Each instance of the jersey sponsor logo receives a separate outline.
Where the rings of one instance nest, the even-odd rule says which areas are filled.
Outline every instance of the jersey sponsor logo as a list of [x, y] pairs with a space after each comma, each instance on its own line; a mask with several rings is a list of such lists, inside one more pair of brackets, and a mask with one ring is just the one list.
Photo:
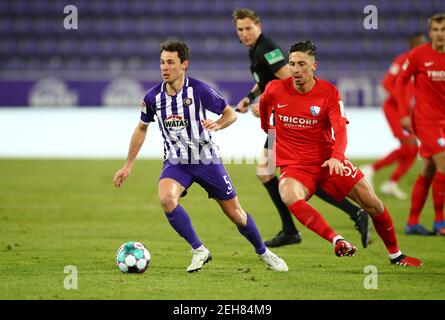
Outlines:
[[278, 103], [277, 108], [282, 108], [288, 106], [288, 104], [282, 104], [284, 105], [279, 104]]
[[267, 61], [270, 65], [272, 65], [280, 61], [284, 60], [284, 57], [280, 49], [276, 48], [278, 49], [276, 49], [265, 54], [264, 56]]
[[310, 127], [319, 123], [319, 121], [314, 119], [307, 119], [305, 118], [288, 116], [278, 115], [279, 120], [283, 122], [285, 126], [294, 127], [298, 127], [305, 128]]
[[434, 61], [428, 61], [430, 62], [425, 62], [424, 65], [425, 67], [429, 67], [433, 65], [434, 63]]
[[427, 73], [429, 78], [433, 81], [445, 81], [445, 71], [443, 70], [428, 70]]
[[192, 98], [185, 98], [183, 102], [183, 105], [187, 107], [191, 105], [193, 101]]
[[444, 147], [445, 147], [445, 138], [442, 137], [438, 139], [437, 142], [439, 146]]
[[144, 100], [141, 100], [140, 105], [142, 113], [147, 114], [147, 108]]
[[316, 106], [311, 106], [310, 109], [311, 114], [314, 116], [318, 116], [320, 111], [320, 107]]
[[188, 119], [184, 119], [182, 116], [178, 115], [169, 115], [164, 121], [164, 125], [167, 130], [171, 132], [179, 132], [188, 126], [189, 122]]

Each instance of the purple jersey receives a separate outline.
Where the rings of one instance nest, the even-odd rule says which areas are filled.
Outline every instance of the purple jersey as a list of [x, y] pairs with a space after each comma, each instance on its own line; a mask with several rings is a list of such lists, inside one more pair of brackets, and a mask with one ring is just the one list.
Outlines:
[[211, 133], [203, 129], [201, 121], [206, 119], [206, 110], [210, 111], [219, 115], [222, 113], [227, 104], [223, 97], [215, 90], [205, 83], [192, 78], [185, 77], [184, 85], [180, 92], [174, 96], [168, 95], [166, 91], [166, 83], [162, 82], [148, 91], [143, 100], [141, 115], [140, 119], [142, 123], [147, 124], [154, 121], [155, 114], [164, 140], [164, 159], [168, 160], [175, 163], [208, 163], [220, 159], [218, 147], [211, 139]]

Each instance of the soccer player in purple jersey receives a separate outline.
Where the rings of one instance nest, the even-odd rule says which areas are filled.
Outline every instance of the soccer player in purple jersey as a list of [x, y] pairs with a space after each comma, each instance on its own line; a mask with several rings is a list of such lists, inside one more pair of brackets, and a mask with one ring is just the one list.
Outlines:
[[[242, 209], [229, 176], [221, 162], [217, 147], [211, 139], [211, 132], [226, 128], [236, 120], [236, 114], [219, 93], [205, 83], [185, 75], [189, 62], [189, 49], [184, 42], [166, 42], [161, 44], [160, 67], [163, 81], [149, 90], [141, 103], [142, 110], [140, 120], [132, 136], [126, 163], [114, 176], [114, 185], [119, 188], [129, 175], [135, 159], [145, 139], [149, 123], [156, 117], [164, 140], [164, 165], [159, 178], [158, 191], [161, 205], [169, 222], [176, 232], [191, 245], [193, 256], [191, 264], [187, 268], [188, 273], [200, 270], [204, 264], [211, 260], [211, 254], [201, 241], [193, 228], [190, 218], [179, 202], [181, 196], [185, 196], [192, 183], [196, 182], [207, 191], [210, 198], [214, 198], [231, 221], [236, 224], [239, 231], [254, 247], [256, 252], [269, 268], [275, 271], [289, 271], [286, 262], [265, 247], [260, 234], [252, 217]], [[207, 110], [222, 116], [217, 120], [206, 119]]]

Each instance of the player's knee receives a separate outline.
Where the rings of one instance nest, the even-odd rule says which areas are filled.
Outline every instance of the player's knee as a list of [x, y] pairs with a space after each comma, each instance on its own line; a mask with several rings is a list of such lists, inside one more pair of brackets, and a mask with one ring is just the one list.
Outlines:
[[178, 204], [178, 202], [175, 196], [167, 193], [165, 194], [161, 194], [159, 198], [160, 202], [161, 205], [164, 211], [168, 213], [172, 212], [176, 207]]
[[366, 211], [371, 215], [373, 216], [381, 214], [384, 210], [384, 206], [382, 202], [377, 196], [372, 196], [367, 202], [364, 207], [365, 211]]

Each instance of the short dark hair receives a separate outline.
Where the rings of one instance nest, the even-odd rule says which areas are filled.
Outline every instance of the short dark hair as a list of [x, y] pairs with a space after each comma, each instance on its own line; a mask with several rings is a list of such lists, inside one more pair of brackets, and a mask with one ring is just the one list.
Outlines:
[[234, 11], [232, 15], [233, 19], [233, 21], [236, 25], [236, 21], [242, 19], [249, 18], [254, 21], [255, 24], [258, 24], [260, 21], [260, 17], [253, 11], [249, 9], [244, 8], [242, 9], [238, 9]]
[[316, 47], [311, 41], [307, 40], [304, 42], [299, 42], [295, 43], [289, 47], [289, 51], [288, 52], [289, 54], [295, 52], [302, 52], [306, 53], [311, 56], [316, 57]]
[[428, 19], [428, 27], [430, 30], [432, 22], [436, 22], [441, 23], [444, 19], [445, 21], [445, 13], [436, 13]]
[[178, 41], [165, 41], [167, 42], [163, 42], [160, 46], [160, 52], [166, 51], [171, 52], [177, 52], [181, 63], [182, 63], [186, 60], [190, 60], [190, 52], [188, 47], [184, 42]]

